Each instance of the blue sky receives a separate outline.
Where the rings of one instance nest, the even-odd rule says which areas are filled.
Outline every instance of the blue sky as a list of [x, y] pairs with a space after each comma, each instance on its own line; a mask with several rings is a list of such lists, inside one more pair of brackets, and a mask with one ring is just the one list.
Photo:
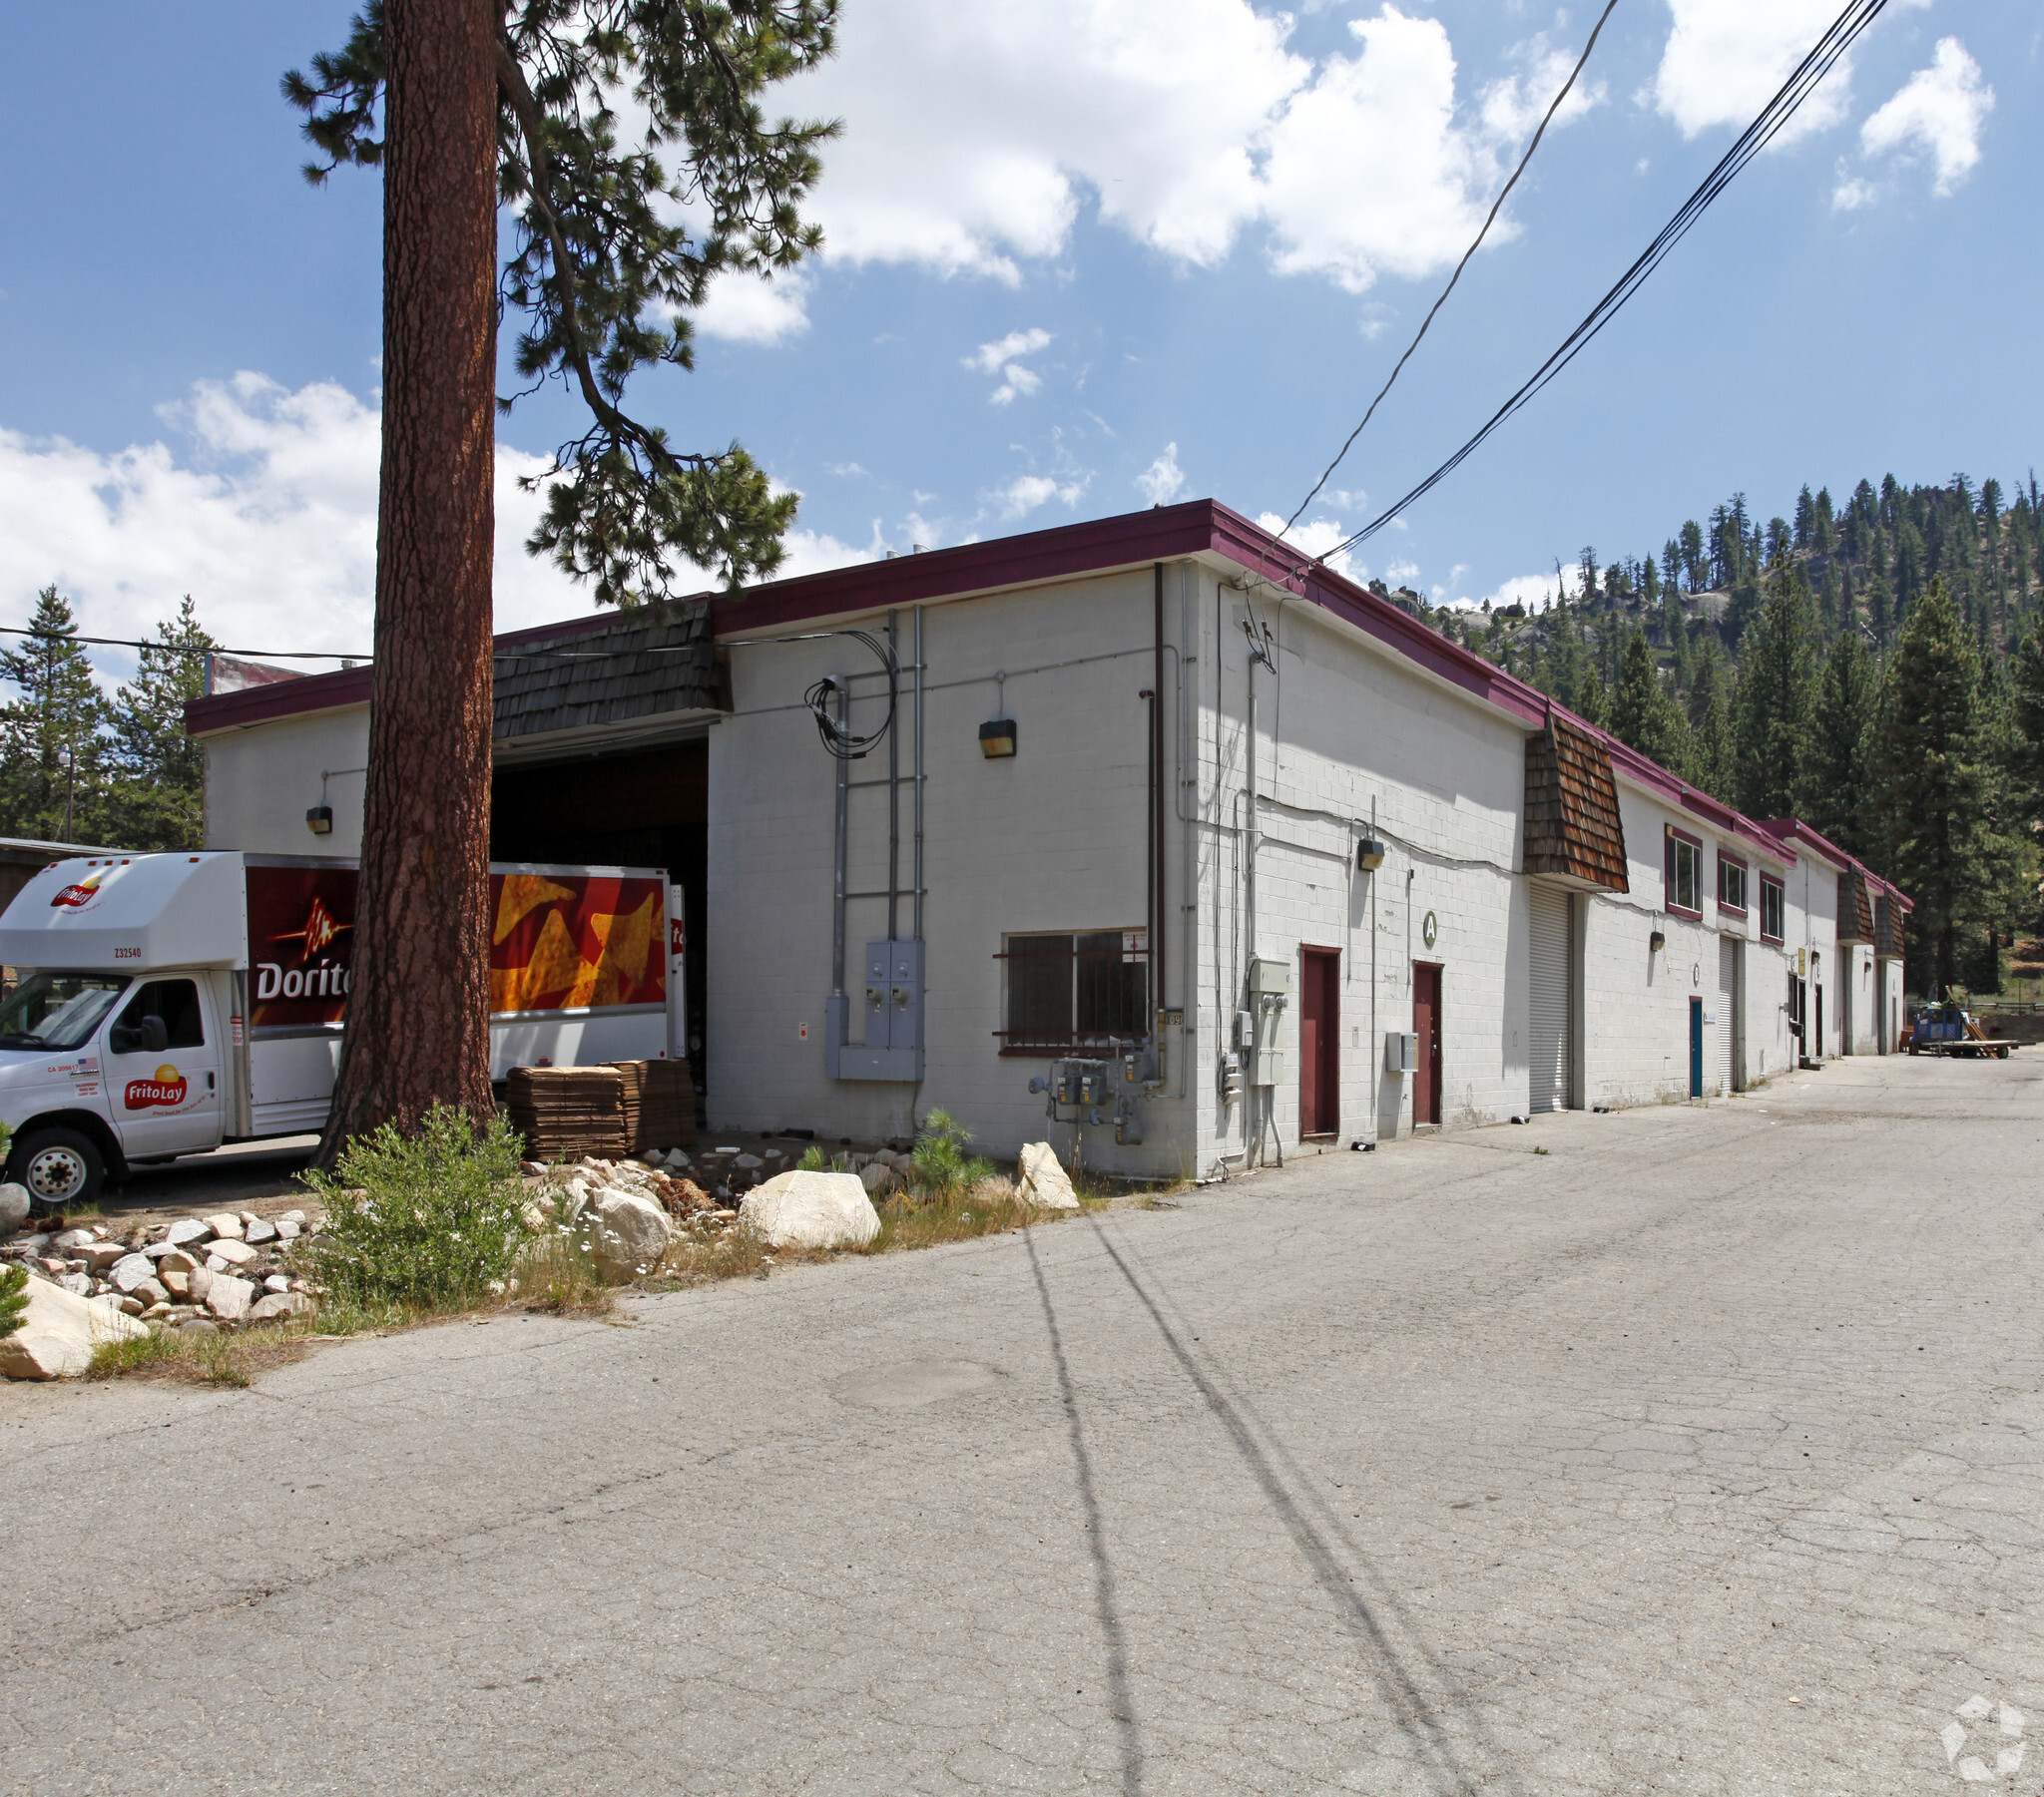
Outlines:
[[[645, 380], [633, 402], [690, 446], [740, 440], [803, 502], [789, 562], [798, 571], [920, 543], [936, 546], [1210, 494], [1250, 514], [1288, 514], [1369, 398], [1458, 254], [1595, 15], [1492, 3], [1305, 5], [1288, 17], [1236, 0], [1051, 0], [964, 9], [943, 0], [844, 0], [842, 56], [785, 103], [846, 120], [813, 205], [829, 246], [792, 284], [719, 292], [704, 318], [699, 370]], [[380, 190], [359, 171], [312, 191], [276, 75], [343, 36], [347, 7], [301, 0], [176, 9], [107, 2], [18, 13], [0, 117], [9, 227], [0, 261], [0, 329], [14, 351], [0, 399], [0, 622], [21, 622], [38, 587], [58, 580], [91, 630], [133, 635], [190, 591], [216, 632], [245, 648], [365, 648], [374, 530]], [[2038, 455], [2040, 241], [2031, 183], [2044, 158], [2039, 14], [1982, 0], [1895, 1], [1785, 143], [1753, 166], [1586, 356], [1353, 566], [1452, 600], [1518, 592], [1580, 549], [1642, 554], [1737, 489], [1762, 517], [1788, 510], [1801, 480], [2022, 478]], [[1404, 377], [1300, 533], [1314, 548], [1402, 491], [1490, 413], [1636, 254], [1836, 10], [1828, 0], [1621, 0], [1574, 103]], [[515, 548], [529, 504], [511, 483], [569, 422], [563, 401], [540, 399], [499, 427], [505, 476], [498, 616], [506, 626], [582, 612], [588, 598]]]

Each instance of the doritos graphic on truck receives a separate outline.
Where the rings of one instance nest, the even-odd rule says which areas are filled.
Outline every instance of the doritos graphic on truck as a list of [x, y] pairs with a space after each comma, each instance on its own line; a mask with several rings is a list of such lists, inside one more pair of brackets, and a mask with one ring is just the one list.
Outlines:
[[[494, 1016], [665, 1003], [667, 990], [667, 924], [663, 883], [656, 877], [550, 870], [491, 870], [490, 1004]], [[337, 865], [267, 865], [252, 862], [248, 867], [251, 1027], [264, 1033], [317, 1029], [344, 1022], [355, 954], [356, 869]]]

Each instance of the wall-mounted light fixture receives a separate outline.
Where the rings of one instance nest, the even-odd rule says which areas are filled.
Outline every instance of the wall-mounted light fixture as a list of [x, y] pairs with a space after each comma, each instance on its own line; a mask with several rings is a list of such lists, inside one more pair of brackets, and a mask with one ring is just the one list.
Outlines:
[[1666, 937], [1664, 932], [1657, 930], [1650, 934], [1650, 953], [1660, 953], [1666, 947]]
[[1000, 718], [979, 725], [978, 738], [982, 755], [988, 759], [1013, 757], [1017, 751], [1017, 726], [1012, 718]]
[[1381, 867], [1387, 851], [1384, 842], [1373, 837], [1363, 837], [1356, 844], [1356, 865], [1360, 871], [1373, 871]]
[[305, 818], [307, 827], [314, 835], [331, 835], [333, 815], [332, 806], [322, 803], [306, 809]]

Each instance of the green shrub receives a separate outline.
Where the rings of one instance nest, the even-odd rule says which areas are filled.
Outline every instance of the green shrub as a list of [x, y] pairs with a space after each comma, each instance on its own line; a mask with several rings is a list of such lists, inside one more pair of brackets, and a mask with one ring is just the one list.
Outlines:
[[30, 1275], [24, 1267], [13, 1266], [0, 1270], [0, 1340], [18, 1331], [25, 1321], [28, 1303], [27, 1285]]
[[481, 1298], [489, 1282], [508, 1277], [535, 1231], [527, 1218], [519, 1168], [522, 1146], [502, 1116], [492, 1116], [478, 1128], [463, 1110], [435, 1106], [409, 1138], [387, 1124], [348, 1143], [332, 1176], [311, 1171], [300, 1177], [325, 1208], [325, 1220], [310, 1255], [321, 1282], [356, 1302], [443, 1306]]
[[797, 1170], [817, 1171], [826, 1170], [828, 1163], [825, 1153], [820, 1145], [812, 1143], [802, 1154], [797, 1164]]
[[972, 1138], [972, 1131], [941, 1109], [932, 1110], [926, 1117], [912, 1152], [916, 1183], [931, 1195], [942, 1199], [992, 1175], [992, 1162], [968, 1155], [965, 1150]]

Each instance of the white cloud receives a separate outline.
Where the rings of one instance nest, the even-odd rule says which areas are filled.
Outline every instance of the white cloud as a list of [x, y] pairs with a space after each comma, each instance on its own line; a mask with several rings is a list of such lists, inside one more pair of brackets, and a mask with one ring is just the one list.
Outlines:
[[723, 272], [712, 280], [704, 305], [691, 315], [699, 332], [707, 336], [762, 345], [778, 343], [809, 328], [804, 304], [811, 277], [802, 269], [781, 272], [769, 278], [736, 271]]
[[1937, 42], [1931, 66], [1915, 73], [1901, 89], [1861, 125], [1860, 146], [1866, 156], [1928, 157], [1935, 171], [1934, 193], [1945, 197], [1980, 160], [1979, 136], [1996, 97], [1983, 82], [1980, 68], [1956, 37], [1947, 37]]
[[988, 373], [1001, 372], [1005, 382], [989, 396], [989, 402], [996, 405], [1008, 405], [1017, 395], [1031, 396], [1041, 387], [1041, 377], [1015, 358], [1039, 352], [1052, 341], [1052, 334], [1039, 327], [1009, 333], [1001, 339], [981, 345], [974, 354], [963, 359], [963, 365]]
[[[1062, 254], [1083, 204], [1130, 237], [1182, 263], [1208, 267], [1226, 258], [1246, 227], [1266, 223], [1278, 271], [1324, 275], [1359, 293], [1381, 274], [1424, 275], [1458, 256], [1500, 176], [1499, 151], [1516, 146], [1565, 73], [1566, 57], [1537, 38], [1516, 52], [1522, 70], [1485, 88], [1467, 110], [1457, 104], [1454, 54], [1442, 25], [1384, 5], [1375, 17], [1351, 22], [1357, 52], [1313, 62], [1288, 48], [1292, 19], [1243, 0], [1039, 0], [1031, 6], [958, 6], [954, 0], [865, 0], [844, 15], [837, 56], [791, 83], [778, 98], [796, 115], [841, 117], [845, 133], [828, 147], [810, 211], [824, 228], [826, 259], [903, 263], [1018, 282], [1023, 264]], [[1572, 96], [1561, 121], [1581, 115], [1602, 95], [1594, 86]], [[1029, 389], [1010, 378], [1002, 404]]]
[[990, 374], [997, 372], [1012, 359], [1039, 352], [1053, 340], [1051, 332], [1033, 327], [1026, 330], [1013, 331], [998, 340], [981, 345], [972, 356], [965, 358], [965, 365]]
[[[10, 623], [25, 620], [36, 590], [53, 581], [73, 601], [86, 635], [144, 637], [191, 592], [204, 625], [230, 647], [367, 653], [372, 615], [380, 424], [377, 412], [335, 383], [313, 383], [294, 392], [247, 371], [227, 381], [198, 383], [187, 401], [162, 409], [168, 437], [107, 455], [66, 441], [0, 430], [0, 609]], [[546, 465], [539, 458], [499, 445], [496, 487], [496, 622], [502, 630], [587, 613], [589, 594], [522, 549], [541, 502], [518, 488], [517, 479]]]
[[1878, 197], [1878, 187], [1864, 179], [1848, 176], [1841, 158], [1839, 169], [1839, 181], [1832, 194], [1833, 209], [1842, 212], [1859, 210], [1873, 203]]
[[1134, 484], [1152, 505], [1169, 504], [1185, 489], [1186, 478], [1177, 461], [1177, 445], [1173, 441], [1149, 467], [1137, 476]]
[[829, 535], [798, 528], [783, 536], [783, 561], [773, 577], [777, 581], [883, 559], [886, 547], [878, 519], [873, 522], [871, 542], [863, 546], [847, 544]]
[[[1837, 11], [1837, 0], [1669, 0], [1676, 22], [1655, 78], [1654, 91], [1659, 108], [1689, 138], [1715, 126], [1746, 126], [1759, 114], [1831, 23]], [[1850, 56], [1839, 60], [1821, 85], [1806, 100], [1775, 142], [1781, 145], [1837, 124], [1849, 106]]]
[[[1530, 138], [1581, 54], [1552, 47], [1543, 33], [1515, 49], [1514, 54], [1523, 66], [1523, 73], [1498, 80], [1482, 90], [1480, 112], [1486, 133], [1499, 141], [1513, 143]], [[1556, 113], [1555, 128], [1575, 122], [1606, 98], [1607, 90], [1602, 81], [1578, 80]]]
[[1514, 604], [1522, 605], [1530, 613], [1545, 610], [1555, 591], [1553, 576], [1530, 574], [1506, 579], [1487, 597], [1495, 610]]
[[[1367, 569], [1353, 562], [1350, 551], [1328, 554], [1348, 534], [1339, 520], [1319, 518], [1294, 526], [1283, 540], [1312, 558], [1326, 557], [1326, 566], [1352, 580], [1360, 582], [1369, 578]], [[1258, 522], [1261, 527], [1275, 536], [1284, 531], [1284, 519], [1274, 511], [1260, 514]]]
[[1055, 498], [1070, 508], [1075, 506], [1085, 491], [1086, 483], [1083, 479], [1061, 482], [1053, 477], [1040, 475], [1020, 475], [989, 496], [997, 505], [1003, 520], [1016, 520]]

